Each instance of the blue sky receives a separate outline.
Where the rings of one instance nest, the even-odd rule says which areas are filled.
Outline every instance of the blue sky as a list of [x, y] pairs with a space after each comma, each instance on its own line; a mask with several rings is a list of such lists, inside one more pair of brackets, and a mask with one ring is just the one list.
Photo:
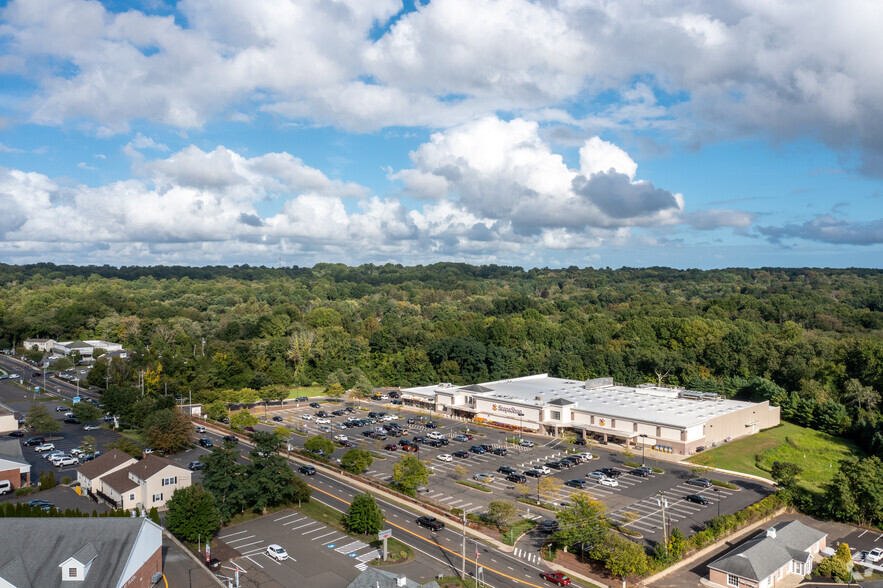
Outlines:
[[0, 260], [7, 263], [311, 265], [318, 262], [417, 264], [446, 260], [541, 267], [665, 265], [675, 267], [791, 266], [880, 267], [883, 256], [883, 39], [883, 7], [877, 2], [791, 2], [439, 0], [423, 3], [388, 0], [130, 0], [10, 0], [0, 10], [0, 184]]

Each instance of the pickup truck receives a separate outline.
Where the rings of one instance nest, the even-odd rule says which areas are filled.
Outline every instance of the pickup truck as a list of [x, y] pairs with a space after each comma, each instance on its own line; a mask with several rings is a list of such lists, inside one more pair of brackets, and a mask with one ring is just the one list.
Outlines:
[[433, 517], [424, 516], [416, 519], [416, 525], [431, 529], [433, 531], [439, 531], [445, 528], [444, 523], [440, 521]]

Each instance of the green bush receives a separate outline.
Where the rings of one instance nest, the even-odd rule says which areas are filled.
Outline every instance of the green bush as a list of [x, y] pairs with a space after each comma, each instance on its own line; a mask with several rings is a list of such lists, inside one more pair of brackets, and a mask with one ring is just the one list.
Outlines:
[[62, 484], [67, 485], [71, 483], [72, 482], [72, 478], [69, 476], [64, 476], [61, 481]]

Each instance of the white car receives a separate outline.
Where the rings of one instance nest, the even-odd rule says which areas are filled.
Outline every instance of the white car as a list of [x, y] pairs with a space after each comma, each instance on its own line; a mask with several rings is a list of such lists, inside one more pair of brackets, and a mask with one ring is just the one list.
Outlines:
[[348, 437], [347, 436], [342, 434], [338, 434], [332, 438], [336, 441], [348, 441]]
[[73, 456], [79, 456], [83, 454], [84, 452], [80, 446], [76, 448], [70, 450], [70, 454]]
[[317, 424], [330, 424], [330, 419], [326, 418], [319, 418], [315, 420]]
[[[204, 426], [198, 425], [196, 426], [195, 427], [195, 431], [198, 433], [206, 433], [206, 429]], [[105, 417], [105, 420], [107, 420], [107, 417]], [[112, 421], [112, 419], [114, 417], [110, 417]]]
[[71, 411], [69, 411], [64, 413], [64, 417], [69, 418], [73, 417], [75, 416], [73, 412]]
[[433, 431], [428, 434], [427, 435], [428, 438], [439, 440], [443, 439], [446, 437], [444, 435], [438, 432]]
[[58, 456], [52, 460], [53, 465], [57, 467], [75, 465], [79, 464], [79, 460], [74, 457], [66, 455], [61, 455], [63, 456]]
[[533, 445], [536, 445], [532, 441], [524, 439], [520, 443], [521, 446], [530, 448], [535, 446]]
[[351, 416], [346, 418], [348, 419], [346, 420], [351, 421], [356, 421], [361, 419], [359, 417]]
[[449, 462], [453, 459], [452, 455], [448, 454], [440, 454], [435, 458], [441, 461]]
[[100, 430], [101, 427], [98, 425], [91, 424], [93, 425], [88, 425], [84, 426], [83, 430], [88, 431]]
[[534, 469], [541, 472], [541, 473], [545, 475], [549, 475], [552, 473], [550, 468], [544, 465], [540, 465], [542, 466], [536, 466]]
[[588, 478], [600, 480], [606, 478], [606, 476], [603, 472], [599, 471], [594, 471], [585, 475], [586, 478]]
[[48, 461], [50, 461], [57, 457], [65, 454], [64, 451], [59, 450], [55, 450], [47, 453], [43, 455], [43, 458]]
[[593, 459], [593, 455], [590, 453], [582, 453], [578, 455], [583, 459], [587, 461]]
[[46, 452], [50, 451], [55, 450], [55, 447], [53, 443], [43, 443], [35, 448], [36, 453], [37, 452]]
[[876, 563], [883, 559], [883, 549], [879, 548], [874, 548], [867, 553], [866, 560], [872, 563]]
[[300, 417], [304, 420], [308, 420], [308, 421], [313, 419], [313, 416], [310, 414], [304, 414]]
[[287, 560], [289, 556], [284, 548], [277, 544], [270, 544], [266, 550], [266, 554], [277, 561], [282, 561]]
[[610, 487], [617, 487], [618, 483], [616, 479], [611, 478], [607, 477], [603, 477], [598, 480], [598, 482], [602, 485]]

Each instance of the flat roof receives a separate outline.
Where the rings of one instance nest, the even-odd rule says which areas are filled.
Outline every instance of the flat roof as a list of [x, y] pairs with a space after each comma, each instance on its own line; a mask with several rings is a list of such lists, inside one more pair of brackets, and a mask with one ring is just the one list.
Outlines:
[[442, 384], [404, 389], [403, 392], [423, 396], [430, 396], [438, 392], [445, 394], [458, 393], [469, 394], [476, 398], [539, 408], [563, 404], [569, 406], [572, 411], [679, 427], [687, 427], [703, 424], [711, 419], [757, 405], [753, 403], [726, 399], [699, 399], [703, 393], [652, 385], [633, 387], [614, 384], [611, 378], [602, 378], [586, 382], [549, 377], [546, 373], [523, 377], [484, 383], [479, 384], [489, 392], [477, 392], [467, 389], [474, 386], [454, 386]]

